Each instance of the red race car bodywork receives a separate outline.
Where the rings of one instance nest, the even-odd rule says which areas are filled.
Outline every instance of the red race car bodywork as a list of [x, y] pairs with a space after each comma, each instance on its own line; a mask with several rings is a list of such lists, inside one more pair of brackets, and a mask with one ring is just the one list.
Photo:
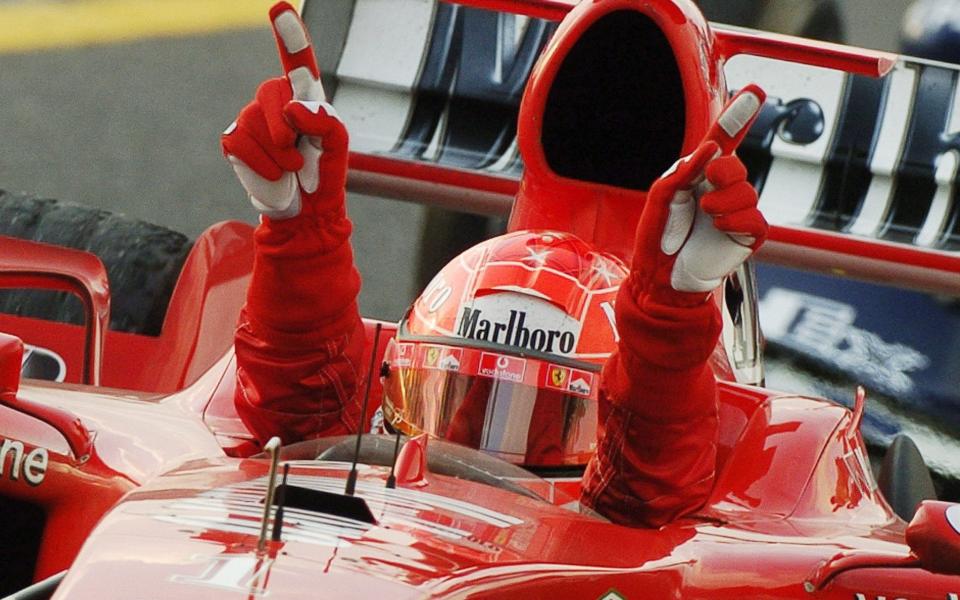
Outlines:
[[[653, 530], [623, 527], [570, 508], [580, 493], [577, 477], [545, 479], [450, 444], [415, 438], [385, 460], [363, 446], [356, 496], [343, 495], [354, 440], [307, 441], [280, 450], [280, 459], [288, 468], [281, 516], [263, 509], [272, 495], [271, 460], [262, 455], [234, 410], [236, 365], [230, 345], [251, 266], [251, 228], [221, 223], [201, 235], [179, 278], [161, 334], [156, 338], [106, 331], [109, 298], [103, 266], [91, 255], [0, 238], [0, 286], [66, 290], [81, 296], [88, 316], [86, 328], [0, 314], [0, 397], [0, 504], [12, 526], [0, 581], [9, 593], [36, 581], [31, 598], [180, 597], [527, 597], [596, 598], [687, 597], [958, 598], [960, 589], [960, 510], [956, 504], [925, 503], [909, 526], [892, 511], [876, 483], [858, 428], [866, 399], [859, 393], [851, 411], [826, 401], [764, 390], [750, 271], [738, 273], [740, 304], [727, 298], [728, 330], [712, 361], [720, 384], [720, 438], [716, 484], [708, 503], [694, 515]], [[906, 285], [955, 292], [960, 260], [956, 254], [783, 224], [773, 228], [767, 258], [876, 278], [895, 272]], [[510, 177], [365, 150], [362, 142], [350, 161], [354, 187], [395, 196], [425, 193], [434, 201], [494, 211], [517, 187]], [[701, 49], [703, 59], [716, 67], [735, 54], [744, 52], [879, 77], [888, 74], [896, 57], [752, 33], [725, 31]], [[551, 20], [561, 19], [575, 3], [564, 0], [473, 0], [470, 5]], [[24, 347], [16, 337], [60, 359], [66, 368], [55, 383], [20, 378]], [[683, 21], [693, 5], [665, 0], [645, 4], [663, 27]], [[367, 356], [378, 362], [396, 325], [367, 321]], [[368, 386], [373, 410], [382, 391], [375, 377]]]

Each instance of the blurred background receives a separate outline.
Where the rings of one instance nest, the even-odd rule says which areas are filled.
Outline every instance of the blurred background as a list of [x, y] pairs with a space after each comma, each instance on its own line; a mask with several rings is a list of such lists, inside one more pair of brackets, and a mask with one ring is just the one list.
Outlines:
[[[264, 78], [280, 73], [266, 16], [270, 0], [0, 0], [0, 135], [0, 189], [77, 202], [163, 225], [193, 237], [212, 223], [226, 219], [254, 220], [254, 213], [220, 153], [218, 136]], [[360, 305], [365, 315], [397, 320], [418, 290], [416, 279], [417, 246], [426, 208], [351, 195], [349, 210], [356, 224], [354, 244], [364, 282]], [[832, 39], [878, 49], [895, 49], [907, 0], [763, 0], [759, 1], [703, 0], [702, 7], [713, 20]]]

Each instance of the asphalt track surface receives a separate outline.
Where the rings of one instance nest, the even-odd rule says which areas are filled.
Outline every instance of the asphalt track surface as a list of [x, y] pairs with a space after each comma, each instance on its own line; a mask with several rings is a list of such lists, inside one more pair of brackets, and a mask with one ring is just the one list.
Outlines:
[[[225, 219], [256, 220], [243, 192], [220, 153], [218, 136], [263, 79], [280, 73], [266, 15], [269, 0], [0, 0], [0, 173], [0, 189], [28, 191], [43, 196], [82, 203], [153, 222], [195, 236], [212, 223]], [[360, 300], [363, 314], [396, 320], [414, 296], [415, 246], [421, 233], [423, 208], [351, 195], [348, 210], [355, 223], [353, 242], [364, 285]], [[850, 0], [844, 4], [852, 40], [877, 47], [890, 44], [881, 37], [874, 44], [861, 33], [870, 27], [858, 13], [879, 9], [894, 14], [906, 0]], [[895, 16], [879, 29], [888, 38], [896, 30]]]
[[[213, 23], [206, 29], [173, 23], [166, 29], [151, 26], [151, 14], [127, 15], [119, 25], [84, 34], [81, 27], [22, 37], [18, 48], [9, 38], [0, 47], [0, 189], [27, 191], [42, 196], [94, 206], [163, 225], [194, 237], [217, 220], [236, 219], [254, 223], [256, 216], [219, 149], [219, 135], [265, 77], [279, 75], [279, 63], [265, 14], [270, 2], [256, 1], [262, 6], [248, 22]], [[421, 207], [351, 195], [348, 210], [356, 225], [353, 242], [364, 285], [360, 301], [363, 314], [396, 320], [413, 297], [414, 249], [421, 230]], [[0, 30], [21, 30], [23, 13], [12, 15], [4, 10], [29, 4], [0, 0]], [[62, 2], [65, 12], [71, 3], [106, 10], [119, 2]], [[92, 11], [83, 18], [114, 18]]]

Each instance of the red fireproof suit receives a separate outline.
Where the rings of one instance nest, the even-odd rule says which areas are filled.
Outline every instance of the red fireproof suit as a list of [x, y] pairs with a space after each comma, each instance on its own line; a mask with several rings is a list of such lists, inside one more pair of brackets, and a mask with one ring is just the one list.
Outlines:
[[[237, 377], [236, 407], [245, 424], [262, 443], [275, 434], [286, 442], [358, 431], [365, 364], [364, 331], [357, 304], [360, 283], [349, 242], [351, 226], [345, 211], [348, 136], [332, 107], [323, 103], [318, 71], [307, 37], [292, 8], [282, 3], [271, 11], [286, 77], [267, 81], [222, 139], [224, 151], [263, 217], [256, 233], [254, 271], [236, 335]], [[679, 291], [671, 277], [683, 248], [697, 246], [701, 266], [711, 264], [717, 254], [712, 242], [695, 242], [689, 233], [667, 236], [677, 208], [684, 206], [696, 179], [705, 174], [715, 190], [698, 199], [720, 232], [748, 233], [754, 250], [762, 240], [767, 227], [756, 208], [756, 196], [738, 159], [719, 155], [719, 147], [711, 140], [652, 185], [641, 215], [629, 276], [621, 287], [615, 309], [621, 342], [602, 372], [600, 388], [601, 440], [584, 478], [583, 503], [619, 523], [653, 527], [699, 509], [707, 498], [714, 479], [717, 432], [716, 383], [707, 362], [720, 333], [720, 313], [707, 286], [696, 292]], [[276, 25], [287, 18], [285, 34]]]

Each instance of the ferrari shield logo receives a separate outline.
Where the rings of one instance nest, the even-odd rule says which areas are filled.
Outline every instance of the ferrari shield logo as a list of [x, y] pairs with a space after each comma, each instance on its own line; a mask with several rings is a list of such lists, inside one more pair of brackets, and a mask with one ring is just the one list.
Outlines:
[[557, 368], [553, 368], [550, 375], [552, 384], [557, 387], [561, 387], [564, 383], [566, 379], [566, 374], [564, 370]]
[[562, 390], [566, 390], [567, 382], [569, 378], [569, 369], [554, 365], [550, 365], [546, 382], [548, 387]]
[[433, 346], [429, 346], [426, 350], [423, 361], [423, 366], [427, 368], [436, 368], [438, 365], [441, 352], [439, 347]]

